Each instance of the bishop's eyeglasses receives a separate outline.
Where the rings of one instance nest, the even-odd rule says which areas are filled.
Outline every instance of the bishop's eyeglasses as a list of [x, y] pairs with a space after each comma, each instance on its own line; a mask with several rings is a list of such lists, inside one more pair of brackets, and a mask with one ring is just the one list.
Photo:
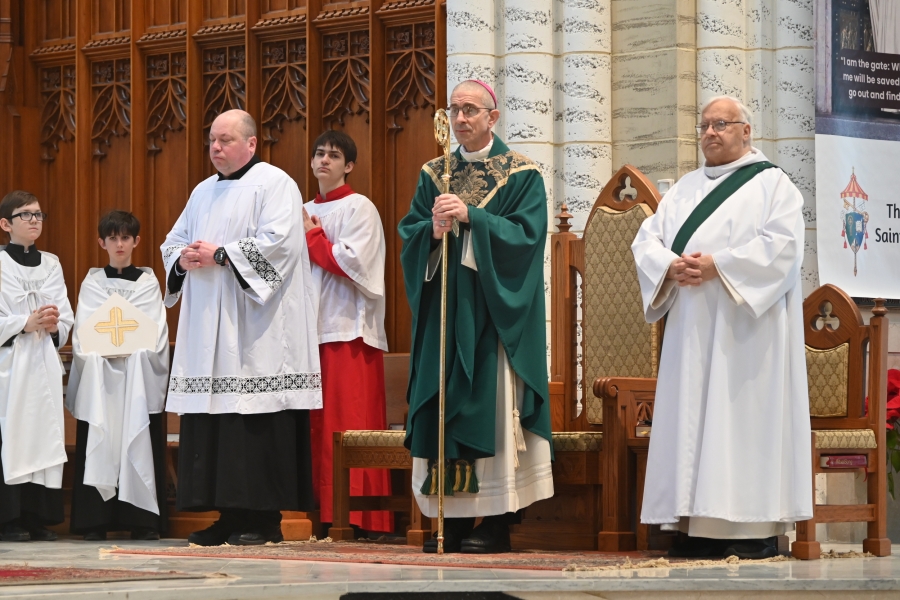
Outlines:
[[745, 124], [745, 122], [739, 121], [734, 121], [732, 122], [721, 120], [716, 121], [708, 122], [702, 122], [695, 126], [698, 136], [703, 136], [711, 126], [716, 133], [724, 132], [728, 125], [735, 124]]
[[30, 222], [35, 218], [38, 222], [42, 222], [48, 217], [47, 213], [43, 212], [36, 212], [24, 211], [11, 215], [10, 221], [17, 217], [21, 218], [24, 222]]
[[446, 110], [451, 119], [456, 119], [461, 112], [466, 119], [472, 118], [479, 114], [480, 111], [485, 110], [490, 111], [495, 109], [484, 107], [478, 107], [470, 104], [466, 104], [461, 107], [453, 105], [446, 108]]

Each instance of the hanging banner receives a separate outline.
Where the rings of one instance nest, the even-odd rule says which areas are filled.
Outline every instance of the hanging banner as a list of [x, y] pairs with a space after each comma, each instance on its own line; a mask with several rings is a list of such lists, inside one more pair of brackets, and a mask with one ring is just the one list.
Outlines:
[[900, 135], [900, 4], [894, 0], [816, 0], [816, 189], [817, 251], [820, 284], [833, 283], [854, 297], [900, 298]]

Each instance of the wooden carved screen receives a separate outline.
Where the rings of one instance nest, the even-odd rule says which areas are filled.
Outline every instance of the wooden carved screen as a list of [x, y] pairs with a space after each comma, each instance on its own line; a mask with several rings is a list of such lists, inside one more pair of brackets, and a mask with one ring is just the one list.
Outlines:
[[208, 159], [207, 133], [214, 118], [225, 109], [241, 108], [251, 112], [259, 125], [259, 156], [295, 178], [306, 200], [318, 190], [309, 168], [310, 144], [326, 128], [343, 129], [355, 138], [360, 155], [348, 183], [371, 198], [380, 211], [387, 240], [387, 330], [391, 351], [409, 350], [410, 321], [400, 269], [396, 225], [408, 209], [422, 162], [438, 154], [431, 129], [436, 98], [445, 98], [445, 8], [442, 0], [359, 0], [351, 2], [309, 0], [0, 0], [0, 101], [8, 108], [0, 118], [0, 133], [11, 148], [0, 160], [0, 196], [13, 188], [35, 192], [49, 216], [39, 247], [59, 255], [74, 306], [78, 286], [89, 268], [106, 264], [106, 253], [97, 245], [96, 225], [100, 215], [114, 207], [133, 211], [142, 222], [141, 243], [135, 252], [135, 264], [152, 266], [162, 282], [164, 275], [158, 248], [186, 203], [191, 188], [215, 171]]

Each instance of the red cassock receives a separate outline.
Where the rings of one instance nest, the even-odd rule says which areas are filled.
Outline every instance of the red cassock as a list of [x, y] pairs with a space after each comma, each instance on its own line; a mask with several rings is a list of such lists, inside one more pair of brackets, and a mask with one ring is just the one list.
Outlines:
[[[351, 341], [332, 342], [319, 344], [323, 390], [323, 409], [310, 411], [313, 470], [313, 482], [319, 503], [321, 522], [333, 522], [333, 432], [351, 430], [382, 430], [387, 429], [383, 351], [365, 344], [361, 337]], [[383, 469], [350, 469], [350, 492], [352, 496], [376, 495], [391, 496], [390, 471]], [[320, 227], [307, 233], [307, 239], [311, 260], [331, 273], [347, 277], [331, 253], [331, 244]], [[393, 532], [393, 514], [388, 511], [354, 511], [349, 514], [351, 523], [369, 531]]]

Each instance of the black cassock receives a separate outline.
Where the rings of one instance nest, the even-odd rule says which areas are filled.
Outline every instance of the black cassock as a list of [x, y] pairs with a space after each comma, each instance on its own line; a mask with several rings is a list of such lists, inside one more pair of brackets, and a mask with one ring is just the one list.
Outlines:
[[[64, 505], [62, 489], [51, 489], [41, 485], [27, 483], [9, 486], [4, 481], [2, 463], [0, 463], [0, 523], [5, 523], [21, 517], [30, 517], [45, 525], [54, 525], [64, 522]], [[18, 264], [27, 267], [38, 267], [41, 263], [41, 255], [33, 245], [26, 251], [24, 247], [10, 243], [4, 250]], [[12, 346], [14, 337], [3, 342], [3, 346]], [[59, 346], [58, 337], [54, 336], [54, 342]], [[0, 447], [2, 447], [2, 439], [0, 439]]]
[[280, 412], [257, 414], [185, 414], [181, 416], [179, 448], [177, 510], [196, 511], [239, 509], [258, 511], [308, 511], [314, 509], [310, 441], [309, 410], [286, 410]]
[[[118, 494], [105, 502], [96, 487], [83, 485], [89, 426], [87, 422], [77, 420], [76, 445], [76, 452], [73, 463], [74, 475], [70, 529], [73, 534], [84, 534], [94, 530], [117, 531], [129, 531], [137, 529], [153, 529], [163, 534], [167, 531], [167, 506], [165, 456], [166, 441], [163, 436], [163, 421], [165, 413], [149, 415], [150, 423], [149, 427], [157, 494], [157, 502], [160, 512], [160, 516], [118, 499]], [[123, 269], [121, 273], [109, 266], [105, 267], [105, 275], [111, 279], [118, 278], [136, 282], [144, 272], [132, 265]]]

